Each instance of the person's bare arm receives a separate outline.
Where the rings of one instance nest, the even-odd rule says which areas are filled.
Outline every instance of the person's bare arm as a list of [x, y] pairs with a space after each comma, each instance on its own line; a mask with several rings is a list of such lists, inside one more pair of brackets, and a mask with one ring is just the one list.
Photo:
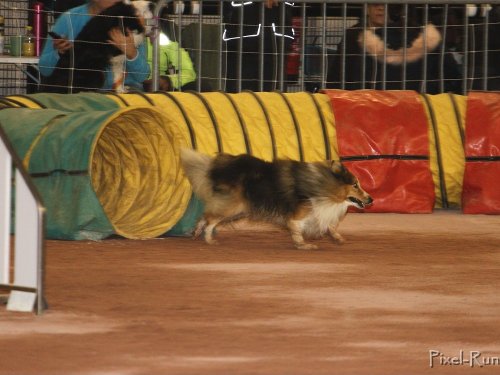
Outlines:
[[278, 0], [266, 0], [266, 7], [268, 8], [272, 8], [273, 6], [277, 6], [278, 4]]

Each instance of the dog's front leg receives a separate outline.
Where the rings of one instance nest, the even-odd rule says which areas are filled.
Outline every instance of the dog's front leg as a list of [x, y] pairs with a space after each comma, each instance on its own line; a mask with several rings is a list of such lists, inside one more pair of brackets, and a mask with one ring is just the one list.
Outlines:
[[346, 241], [345, 240], [342, 235], [340, 235], [337, 231], [338, 224], [334, 224], [336, 225], [331, 225], [328, 227], [329, 233], [333, 240], [338, 244], [342, 244]]
[[305, 242], [302, 232], [302, 221], [292, 219], [287, 221], [287, 226], [290, 232], [294, 244], [297, 249], [306, 250], [315, 249], [319, 248], [316, 245]]
[[207, 223], [207, 221], [203, 216], [198, 222], [195, 229], [193, 233], [193, 239], [195, 239], [199, 237], [205, 228]]

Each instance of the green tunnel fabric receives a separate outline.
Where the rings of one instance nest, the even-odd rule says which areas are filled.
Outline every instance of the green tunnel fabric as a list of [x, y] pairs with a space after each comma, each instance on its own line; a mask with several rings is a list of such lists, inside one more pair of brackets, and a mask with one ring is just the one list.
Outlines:
[[129, 238], [152, 238], [163, 234], [180, 220], [189, 203], [191, 192], [189, 184], [179, 168], [178, 159], [180, 148], [188, 145], [188, 141], [176, 128], [164, 129], [165, 122], [160, 112], [152, 108], [135, 107], [108, 111], [66, 112], [50, 109], [41, 110], [20, 108], [0, 110], [0, 123], [32, 176], [47, 209], [47, 237], [62, 239], [103, 239], [114, 233]]
[[115, 101], [104, 95], [97, 93], [82, 93], [69, 95], [65, 94], [53, 94], [39, 93], [41, 94], [19, 95], [14, 95], [3, 98], [6, 104], [8, 104], [13, 107], [38, 108], [44, 108], [55, 109], [67, 112], [106, 111], [104, 110], [118, 109], [119, 107]]
[[[32, 177], [36, 187], [40, 193], [47, 211], [46, 231], [49, 238], [70, 239], [102, 239], [113, 233], [113, 229], [94, 193], [88, 177], [88, 163], [85, 159], [85, 153], [84, 149], [90, 146], [75, 136], [75, 144], [68, 148], [60, 149], [56, 144], [60, 142], [60, 135], [56, 139], [44, 138], [58, 148], [42, 150], [36, 146], [42, 141], [46, 132], [48, 138], [55, 133], [50, 131], [60, 127], [61, 120], [70, 120], [76, 126], [82, 125], [80, 116], [72, 116], [56, 110], [49, 109], [41, 111], [34, 109], [7, 109], [0, 111], [0, 123]], [[65, 151], [71, 153], [61, 157]]]

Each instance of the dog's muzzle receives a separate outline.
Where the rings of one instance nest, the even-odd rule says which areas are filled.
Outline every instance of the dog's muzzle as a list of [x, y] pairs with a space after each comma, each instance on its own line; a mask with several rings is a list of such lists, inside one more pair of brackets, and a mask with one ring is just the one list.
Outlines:
[[363, 209], [367, 206], [371, 205], [373, 203], [373, 199], [369, 196], [365, 201], [363, 201], [357, 198], [353, 197], [348, 197], [348, 200], [352, 202], [357, 207], [361, 209]]

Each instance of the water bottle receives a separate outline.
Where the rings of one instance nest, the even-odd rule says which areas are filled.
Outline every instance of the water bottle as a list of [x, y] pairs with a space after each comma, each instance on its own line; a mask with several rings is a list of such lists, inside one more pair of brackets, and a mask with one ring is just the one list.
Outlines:
[[35, 56], [35, 39], [32, 31], [32, 27], [30, 26], [26, 26], [26, 33], [23, 38], [22, 51], [22, 55], [26, 57], [31, 57]]

